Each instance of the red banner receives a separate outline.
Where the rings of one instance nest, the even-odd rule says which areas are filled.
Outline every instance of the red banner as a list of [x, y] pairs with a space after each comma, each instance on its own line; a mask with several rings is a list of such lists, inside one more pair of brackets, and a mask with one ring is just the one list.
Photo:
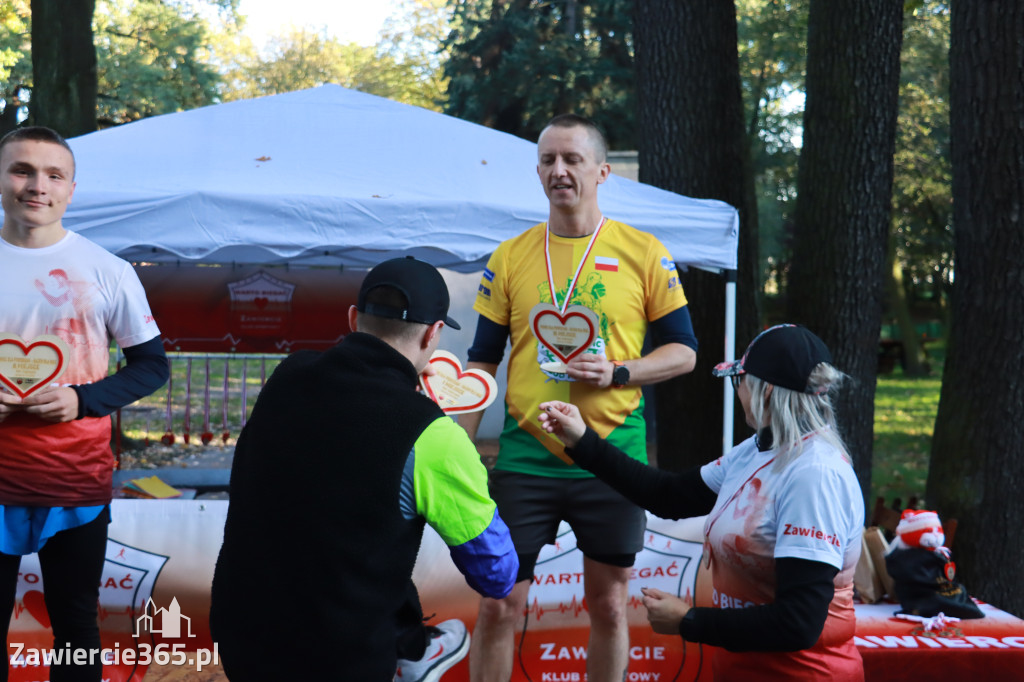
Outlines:
[[286, 353], [302, 349], [324, 350], [334, 345], [349, 331], [347, 317], [349, 307], [355, 303], [364, 272], [355, 270], [181, 265], [142, 265], [135, 268], [142, 282], [168, 351]]
[[[113, 501], [106, 565], [101, 583], [100, 621], [104, 654], [104, 679], [120, 682], [139, 682], [148, 671], [148, 679], [180, 679], [184, 672], [206, 672], [209, 679], [224, 680], [219, 671], [219, 652], [210, 638], [208, 626], [210, 586], [228, 504], [226, 500], [117, 500]], [[868, 680], [949, 679], [984, 677], [991, 680], [1014, 679], [1024, 667], [1024, 621], [983, 603], [984, 619], [953, 622], [929, 629], [929, 624], [896, 619], [897, 604], [857, 605], [856, 645], [862, 653]], [[697, 605], [711, 605], [710, 581], [700, 562], [702, 518], [671, 522], [649, 515], [644, 549], [639, 555], [629, 583], [629, 682], [705, 682], [711, 679], [712, 648], [653, 633], [641, 602], [640, 588], [648, 585], [676, 594], [694, 593]], [[524, 622], [518, 626], [512, 679], [516, 682], [584, 682], [590, 624], [583, 593], [582, 556], [570, 531], [563, 526], [555, 545], [545, 546], [538, 561]], [[24, 557], [8, 643], [13, 682], [48, 681], [52, 642], [36, 557]], [[426, 614], [435, 614], [433, 622], [460, 617], [472, 632], [480, 599], [449, 560], [447, 547], [434, 532], [427, 529], [413, 576]], [[296, 554], [294, 600], [316, 599], [304, 586], [301, 575], [315, 569]], [[446, 682], [468, 681], [468, 658], [444, 675]]]

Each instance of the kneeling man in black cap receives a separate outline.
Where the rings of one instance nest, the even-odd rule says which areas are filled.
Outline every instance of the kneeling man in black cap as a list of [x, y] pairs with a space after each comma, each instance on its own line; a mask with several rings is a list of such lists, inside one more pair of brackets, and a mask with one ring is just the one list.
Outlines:
[[[232, 467], [229, 511], [212, 587], [211, 630], [230, 680], [304, 679], [391, 680], [400, 666], [402, 682], [433, 678], [465, 656], [470, 642], [465, 626], [456, 619], [426, 627], [411, 576], [425, 523], [429, 523], [449, 545], [454, 561], [475, 591], [497, 599], [510, 593], [519, 565], [506, 528], [487, 492], [487, 473], [471, 440], [435, 403], [417, 390], [418, 377], [437, 347], [443, 326], [460, 327], [448, 316], [449, 294], [442, 276], [430, 264], [407, 257], [383, 262], [369, 272], [348, 315], [352, 332], [327, 352], [299, 351], [285, 359], [268, 380], [238, 441]], [[424, 498], [443, 491], [444, 505]]]

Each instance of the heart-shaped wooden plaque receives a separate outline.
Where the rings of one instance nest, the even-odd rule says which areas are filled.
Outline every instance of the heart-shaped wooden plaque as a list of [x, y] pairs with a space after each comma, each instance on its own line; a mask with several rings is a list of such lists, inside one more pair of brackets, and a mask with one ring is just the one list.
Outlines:
[[497, 394], [497, 385], [495, 379], [487, 372], [476, 369], [463, 370], [460, 362], [454, 354], [443, 350], [436, 350], [429, 360], [429, 365], [437, 371], [431, 376], [420, 375], [420, 382], [424, 392], [442, 408], [446, 414], [459, 414], [483, 410], [494, 401]]
[[547, 348], [563, 363], [567, 363], [573, 358], [587, 350], [596, 339], [599, 322], [596, 314], [588, 308], [577, 305], [569, 306], [563, 315], [553, 304], [539, 303], [530, 310], [530, 327], [540, 343]]
[[27, 344], [17, 334], [0, 334], [0, 383], [22, 398], [49, 385], [63, 373], [67, 366], [68, 348], [63, 340], [54, 335], [41, 335]]

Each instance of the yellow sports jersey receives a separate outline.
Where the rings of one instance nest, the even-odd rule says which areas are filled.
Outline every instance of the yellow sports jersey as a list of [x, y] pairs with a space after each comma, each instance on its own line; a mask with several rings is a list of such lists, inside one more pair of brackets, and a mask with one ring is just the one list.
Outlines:
[[[508, 366], [505, 422], [496, 469], [553, 477], [582, 478], [592, 475], [570, 463], [559, 440], [541, 429], [537, 420], [540, 402], [557, 399], [577, 405], [591, 428], [635, 458], [646, 462], [646, 436], [640, 387], [599, 389], [540, 369], [547, 352], [530, 329], [530, 312], [538, 303], [552, 303], [545, 256], [546, 222], [500, 244], [490, 258], [477, 293], [474, 309], [496, 323], [510, 328], [511, 350]], [[586, 257], [568, 305], [582, 305], [594, 312], [599, 322], [598, 337], [586, 352], [602, 352], [610, 360], [639, 358], [648, 324], [687, 304], [674, 262], [663, 245], [656, 238], [617, 221], [606, 220], [588, 255], [589, 237], [571, 238], [550, 235], [549, 249], [557, 303], [561, 307], [581, 258]]]

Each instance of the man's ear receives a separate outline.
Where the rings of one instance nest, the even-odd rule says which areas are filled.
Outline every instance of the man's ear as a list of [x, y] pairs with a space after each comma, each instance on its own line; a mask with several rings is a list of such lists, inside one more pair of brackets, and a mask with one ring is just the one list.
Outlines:
[[428, 348], [431, 343], [435, 341], [435, 337], [439, 337], [441, 330], [444, 325], [444, 321], [439, 320], [429, 326], [422, 337], [421, 346], [424, 349]]
[[350, 330], [353, 332], [357, 331], [357, 317], [358, 311], [356, 305], [350, 305], [348, 312], [348, 319]]

